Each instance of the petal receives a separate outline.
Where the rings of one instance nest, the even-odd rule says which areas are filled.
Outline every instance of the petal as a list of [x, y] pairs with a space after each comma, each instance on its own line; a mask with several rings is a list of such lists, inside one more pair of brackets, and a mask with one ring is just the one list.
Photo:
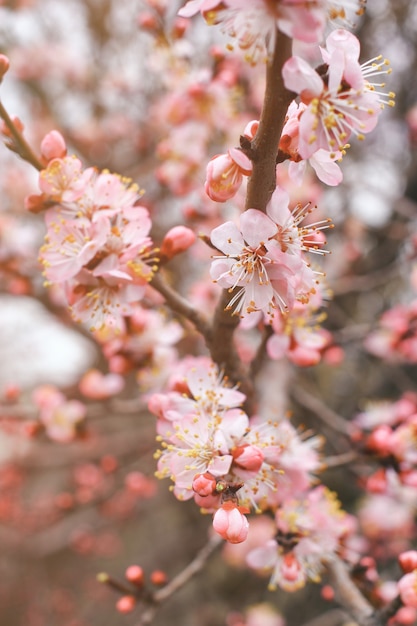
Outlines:
[[249, 209], [241, 215], [240, 222], [242, 234], [244, 239], [251, 247], [256, 248], [262, 243], [264, 243], [274, 236], [277, 232], [277, 227], [271, 219], [261, 211], [254, 209]]

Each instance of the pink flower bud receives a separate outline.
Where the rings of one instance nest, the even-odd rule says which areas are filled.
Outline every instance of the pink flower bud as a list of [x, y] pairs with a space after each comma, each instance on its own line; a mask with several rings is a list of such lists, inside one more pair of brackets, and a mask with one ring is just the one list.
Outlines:
[[132, 612], [134, 609], [136, 604], [136, 600], [134, 596], [128, 595], [124, 596], [123, 596], [117, 601], [116, 605], [116, 609], [121, 613], [124, 614]]
[[250, 160], [241, 150], [235, 149], [230, 149], [227, 154], [221, 154], [214, 157], [209, 161], [206, 171], [206, 177], [205, 190], [208, 196], [213, 200], [217, 202], [225, 202], [234, 196], [242, 183], [243, 175], [250, 175], [252, 171], [252, 164]]
[[385, 493], [387, 488], [387, 482], [386, 473], [384, 468], [381, 468], [375, 472], [370, 476], [368, 478], [366, 482], [366, 489], [372, 493]]
[[301, 566], [294, 554], [291, 552], [286, 554], [283, 558], [281, 569], [283, 577], [288, 581], [293, 582], [298, 579], [300, 574]]
[[167, 260], [171, 259], [176, 255], [185, 251], [196, 241], [196, 235], [192, 230], [184, 226], [177, 226], [170, 229], [166, 234], [161, 245], [160, 254], [161, 252], [161, 257], [165, 257]]
[[0, 80], [2, 79], [8, 70], [10, 66], [10, 62], [8, 57], [4, 54], [0, 54]]
[[125, 578], [130, 582], [140, 587], [144, 585], [144, 573], [143, 568], [137, 565], [131, 565], [126, 569], [125, 574]]
[[249, 471], [258, 472], [260, 469], [264, 460], [264, 456], [261, 450], [257, 447], [253, 445], [244, 445], [236, 447], [232, 452], [232, 455], [236, 464], [245, 469]]
[[413, 608], [417, 608], [417, 569], [412, 572], [408, 573], [399, 580], [397, 586], [399, 594], [404, 605]]
[[381, 455], [389, 455], [391, 450], [392, 432], [391, 428], [387, 425], [381, 425], [374, 430], [369, 436], [367, 441], [367, 445], [368, 449], [376, 452]]
[[214, 477], [208, 472], [202, 474], [197, 474], [194, 478], [192, 485], [193, 490], [200, 496], [204, 497], [212, 495], [215, 491], [216, 485], [216, 481]]
[[213, 518], [213, 528], [222, 538], [231, 543], [240, 543], [246, 540], [248, 534], [249, 524], [247, 518], [241, 512], [236, 504], [228, 501], [223, 504], [222, 507], [217, 510]]
[[47, 163], [55, 158], [63, 158], [66, 156], [67, 150], [65, 141], [61, 133], [55, 130], [53, 130], [46, 134], [41, 143], [41, 154]]
[[24, 202], [25, 209], [35, 214], [39, 213], [45, 209], [45, 202], [46, 198], [45, 194], [31, 194], [25, 197]]
[[400, 554], [398, 557], [399, 563], [402, 569], [405, 573], [409, 573], [417, 569], [417, 550], [410, 550]]

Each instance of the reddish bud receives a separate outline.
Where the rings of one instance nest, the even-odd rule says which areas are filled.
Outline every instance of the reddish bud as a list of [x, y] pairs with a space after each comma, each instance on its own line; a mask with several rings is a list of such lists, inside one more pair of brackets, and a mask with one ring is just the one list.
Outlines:
[[374, 430], [369, 436], [367, 442], [367, 448], [380, 454], [381, 455], [389, 455], [391, 450], [392, 432], [391, 428], [387, 425], [381, 425]]
[[334, 599], [335, 595], [334, 588], [329, 585], [324, 585], [321, 590], [321, 596], [324, 600], [331, 601]]
[[3, 392], [4, 397], [7, 401], [12, 402], [16, 401], [19, 398], [21, 391], [20, 387], [16, 384], [12, 383], [9, 383], [4, 387]]
[[150, 579], [152, 583], [153, 584], [157, 586], [161, 586], [165, 585], [168, 579], [166, 574], [164, 571], [160, 570], [154, 570], [150, 575]]
[[126, 569], [125, 576], [126, 579], [133, 584], [139, 587], [142, 587], [144, 583], [144, 572], [141, 566], [135, 565], [131, 565]]
[[387, 486], [387, 482], [386, 473], [384, 468], [381, 468], [378, 470], [368, 478], [366, 482], [366, 489], [372, 493], [385, 493]]
[[0, 54], [0, 80], [2, 79], [8, 70], [10, 66], [10, 62], [8, 57], [4, 54]]
[[193, 245], [196, 239], [195, 233], [189, 228], [180, 225], [170, 229], [165, 236], [162, 242], [160, 251], [161, 257], [164, 257], [169, 260], [178, 254], [183, 252]]
[[402, 569], [405, 573], [409, 573], [417, 569], [417, 550], [411, 550], [401, 553], [398, 557], [399, 563]]
[[252, 445], [244, 445], [236, 447], [232, 452], [232, 455], [236, 464], [245, 469], [249, 471], [258, 472], [260, 469], [264, 460], [263, 452], [256, 446]]
[[215, 492], [216, 486], [216, 481], [214, 477], [208, 472], [202, 474], [197, 474], [194, 478], [192, 485], [193, 490], [199, 495], [203, 497], [210, 496]]
[[157, 31], [159, 27], [158, 20], [156, 16], [150, 12], [142, 12], [139, 16], [137, 21], [140, 28], [153, 32], [153, 31]]
[[222, 538], [234, 544], [244, 542], [248, 536], [249, 524], [247, 518], [242, 514], [237, 505], [227, 500], [215, 513], [213, 519], [213, 528]]
[[116, 609], [121, 613], [125, 614], [129, 613], [133, 611], [136, 605], [136, 600], [134, 596], [128, 595], [127, 596], [123, 596], [117, 601], [116, 605]]
[[188, 28], [189, 28], [190, 22], [189, 20], [181, 17], [177, 17], [174, 21], [172, 31], [172, 38], [174, 39], [178, 39], [182, 38], [182, 37]]
[[67, 152], [66, 144], [64, 139], [60, 132], [56, 130], [53, 130], [46, 134], [41, 143], [41, 154], [44, 159], [47, 163], [55, 158], [62, 158], [66, 156]]
[[45, 203], [46, 197], [44, 194], [31, 194], [25, 197], [24, 202], [25, 209], [35, 214], [39, 213], [46, 209]]

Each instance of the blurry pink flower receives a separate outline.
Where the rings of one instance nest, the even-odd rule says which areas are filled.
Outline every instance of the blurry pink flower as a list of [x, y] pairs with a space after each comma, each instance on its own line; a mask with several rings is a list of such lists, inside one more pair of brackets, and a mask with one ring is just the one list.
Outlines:
[[398, 556], [398, 560], [400, 565], [402, 569], [405, 573], [410, 573], [414, 570], [417, 570], [417, 550], [409, 550], [404, 552], [403, 552]]
[[52, 386], [44, 385], [36, 389], [33, 394], [34, 402], [39, 406], [39, 420], [43, 425], [48, 436], [55, 441], [65, 443], [71, 441], [76, 437], [78, 427], [85, 418], [86, 414], [86, 408], [84, 404], [76, 400], [72, 400], [68, 401], [64, 395], [57, 389]]
[[213, 519], [213, 528], [222, 538], [231, 543], [240, 543], [246, 540], [248, 534], [249, 524], [248, 520], [242, 513], [237, 505], [231, 502], [226, 502], [215, 512]]
[[97, 369], [92, 369], [85, 373], [79, 383], [79, 388], [82, 394], [87, 397], [93, 399], [105, 399], [118, 394], [124, 387], [125, 383], [125, 379], [121, 376], [117, 374], [109, 374], [105, 375]]
[[398, 581], [398, 591], [400, 595], [401, 599], [405, 606], [415, 608], [417, 608], [417, 569], [405, 575]]

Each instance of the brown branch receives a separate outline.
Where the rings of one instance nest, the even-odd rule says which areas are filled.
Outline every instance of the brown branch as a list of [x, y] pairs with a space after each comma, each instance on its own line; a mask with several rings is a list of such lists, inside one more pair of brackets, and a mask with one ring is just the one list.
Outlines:
[[336, 431], [345, 435], [349, 435], [349, 423], [337, 413], [328, 407], [318, 398], [314, 396], [300, 386], [299, 385], [291, 391], [292, 399], [297, 403], [313, 412], [314, 414], [331, 428]]
[[286, 60], [290, 57], [292, 48], [292, 40], [282, 33], [277, 31], [274, 53], [267, 66], [266, 77], [266, 88], [264, 101], [257, 133], [251, 145], [251, 151], [254, 155], [252, 175], [249, 180], [246, 202], [246, 208], [254, 208], [264, 211], [276, 186], [276, 162], [279, 141], [281, 136], [288, 107], [295, 95], [285, 88], [282, 76], [282, 68]]
[[[250, 152], [253, 157], [253, 171], [249, 180], [246, 204], [246, 208], [255, 208], [264, 211], [269, 200], [276, 186], [276, 161], [278, 146], [288, 107], [293, 95], [284, 86], [282, 76], [282, 66], [291, 54], [291, 39], [277, 31], [274, 53], [267, 65], [265, 97], [261, 114], [258, 131], [250, 147]], [[212, 338], [208, 345], [213, 360], [223, 368], [230, 379], [236, 383], [240, 382], [242, 391], [246, 394], [250, 403], [253, 396], [253, 383], [241, 364], [236, 350], [233, 344], [233, 338], [234, 332], [239, 322], [239, 316], [232, 316], [229, 310], [225, 310], [233, 295], [226, 290], [220, 299], [214, 316]]]
[[350, 578], [346, 564], [341, 559], [336, 558], [326, 563], [327, 569], [330, 579], [330, 583], [335, 589], [337, 599], [343, 607], [355, 620], [359, 626], [382, 626], [382, 622], [377, 615], [374, 608], [362, 594], [354, 583]]
[[199, 331], [208, 344], [211, 340], [211, 328], [207, 321], [200, 315], [198, 311], [191, 306], [188, 301], [179, 294], [164, 281], [160, 273], [156, 273], [153, 277], [150, 284], [157, 291], [165, 298], [166, 302], [172, 310], [179, 314], [188, 320], [193, 324], [197, 331]]
[[151, 623], [160, 604], [161, 604], [180, 589], [196, 574], [203, 569], [208, 559], [211, 555], [222, 542], [222, 539], [217, 535], [211, 537], [205, 546], [198, 552], [196, 556], [180, 573], [161, 589], [152, 593], [152, 605], [147, 608], [142, 614], [137, 626]]
[[45, 167], [32, 150], [20, 131], [17, 128], [1, 101], [0, 102], [0, 115], [13, 138], [14, 142], [6, 144], [8, 148], [16, 152], [24, 160], [31, 164], [36, 170], [41, 171]]

